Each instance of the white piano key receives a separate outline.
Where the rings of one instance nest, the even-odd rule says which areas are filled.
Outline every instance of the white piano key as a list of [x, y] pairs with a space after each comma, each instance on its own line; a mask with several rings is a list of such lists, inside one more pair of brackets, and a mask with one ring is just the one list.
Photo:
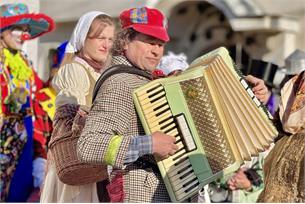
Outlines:
[[[174, 164], [178, 164], [183, 163], [180, 161], [188, 160], [188, 155], [184, 153], [186, 153], [186, 151], [184, 149], [183, 150], [182, 149], [180, 153], [179, 151], [179, 155], [173, 155], [176, 156], [180, 156], [177, 159], [173, 160], [173, 158], [169, 159], [170, 160], [166, 159], [167, 161], [164, 160], [162, 161], [165, 168], [166, 169], [174, 168], [172, 167], [176, 165]], [[166, 162], [163, 162], [164, 161]]]
[[148, 90], [153, 90], [159, 87], [159, 86], [162, 87], [164, 87], [159, 83], [156, 84], [152, 87], [146, 88], [148, 89], [144, 89], [142, 90], [137, 92], [137, 95], [138, 97], [144, 94], [147, 94]]
[[[193, 180], [194, 179], [198, 180], [197, 179], [196, 175], [192, 172], [193, 173], [189, 173], [185, 178], [181, 179], [178, 178], [180, 177], [178, 177], [174, 179], [175, 178], [169, 178], [173, 180], [171, 180], [171, 184], [172, 186], [174, 191], [178, 191], [182, 189], [187, 189], [188, 186], [190, 186], [190, 184], [184, 187], [185, 184]], [[192, 170], [192, 168], [189, 169]]]
[[182, 136], [182, 138], [184, 138], [186, 146], [186, 150], [188, 151], [192, 151], [192, 150], [196, 149], [196, 147], [195, 143], [188, 126], [186, 121], [184, 117], [184, 115], [179, 115], [181, 116], [176, 117], [177, 122], [180, 128]]
[[254, 98], [253, 99], [253, 100], [258, 107], [262, 104], [261, 103], [256, 97]]
[[140, 100], [144, 100], [143, 99], [147, 98], [155, 93], [157, 93], [159, 91], [164, 90], [164, 87], [162, 86], [158, 86], [160, 87], [155, 87], [157, 88], [152, 91], [148, 93], [144, 93], [140, 96], [138, 96], [139, 101]]
[[248, 87], [247, 91], [250, 97], [253, 98], [254, 96], [254, 95], [253, 91], [249, 88]]
[[172, 167], [167, 168], [167, 173], [169, 177], [173, 177], [178, 174], [178, 171], [187, 166], [190, 165], [190, 161], [188, 159], [184, 161], [179, 165], [175, 166], [175, 165], [170, 166]]
[[165, 105], [159, 108], [159, 109], [154, 111], [153, 109], [149, 110], [149, 109], [143, 111], [146, 118], [149, 119], [153, 117], [160, 117], [158, 116], [157, 115], [166, 110], [167, 110], [166, 113], [167, 111], [171, 112], [172, 111], [166, 109], [169, 109], [169, 105]]
[[247, 82], [243, 79], [240, 81], [243, 86], [245, 89], [249, 87], [248, 86]]
[[159, 93], [150, 98], [146, 98], [140, 101], [140, 103], [142, 106], [146, 104], [152, 103], [154, 103], [150, 101], [152, 101], [158, 98], [158, 97], [165, 96], [165, 91], [163, 91]]
[[155, 128], [156, 126], [160, 126], [160, 128], [166, 124], [167, 123], [162, 124], [158, 124], [163, 120], [167, 118], [168, 118], [169, 118], [168, 120], [166, 121], [174, 123], [174, 119], [172, 118], [170, 118], [168, 117], [172, 116], [171, 112], [167, 111], [169, 112], [164, 112], [166, 113], [159, 116], [161, 117], [156, 117], [152, 119], [154, 120], [147, 120], [147, 122], [150, 128]]
[[170, 129], [175, 127], [176, 125], [177, 124], [173, 123], [171, 124], [167, 127], [163, 129], [161, 129], [162, 125], [154, 126], [156, 127], [151, 128], [151, 132], [153, 132], [160, 131], [164, 133], [168, 130], [170, 130]]
[[[172, 136], [179, 135], [179, 133], [177, 129], [173, 129], [173, 130], [167, 133], [167, 134]], [[176, 142], [178, 139], [177, 138], [178, 136], [176, 138]], [[180, 139], [180, 136], [179, 137]]]
[[199, 184], [197, 185], [191, 189], [191, 190], [186, 193], [184, 191], [180, 191], [174, 192], [175, 195], [177, 200], [182, 201], [184, 201], [181, 199], [187, 199], [189, 195], [193, 193], [194, 192], [198, 192], [199, 188]]
[[[194, 184], [199, 183], [199, 182], [197, 179], [195, 180], [191, 183], [184, 187], [181, 187], [177, 192], [176, 190], [175, 194], [178, 199], [182, 199], [185, 195], [189, 195], [189, 192], [185, 193], [186, 190], [193, 185], [196, 185]], [[194, 187], [193, 188], [191, 191], [195, 191], [196, 190], [197, 192], [198, 188], [199, 184]]]
[[144, 113], [145, 112], [147, 114], [154, 111], [154, 109], [162, 105], [168, 104], [168, 103], [165, 97], [163, 98], [158, 99], [160, 100], [153, 102], [155, 103], [150, 103], [143, 106], [141, 106]]

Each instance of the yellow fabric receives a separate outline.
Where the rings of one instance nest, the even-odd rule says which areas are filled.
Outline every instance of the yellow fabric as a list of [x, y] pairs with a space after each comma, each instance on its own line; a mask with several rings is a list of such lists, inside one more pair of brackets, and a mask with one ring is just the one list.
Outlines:
[[56, 94], [55, 90], [51, 87], [47, 87], [40, 90], [39, 92], [42, 92], [46, 94], [49, 98], [49, 99], [44, 101], [40, 101], [40, 105], [41, 105], [44, 111], [46, 111], [52, 122], [55, 114], [55, 104]]
[[109, 143], [109, 145], [106, 151], [104, 158], [105, 163], [112, 166], [114, 165], [117, 153], [123, 139], [123, 137], [119, 135], [116, 135], [112, 137]]
[[17, 87], [21, 84], [19, 83], [23, 83], [26, 81], [33, 79], [33, 72], [31, 68], [26, 62], [26, 61], [19, 52], [17, 54], [13, 55], [9, 50], [5, 49], [3, 49], [3, 53], [5, 58], [4, 62], [4, 66], [6, 66], [10, 67], [10, 72], [13, 77], [13, 82]]

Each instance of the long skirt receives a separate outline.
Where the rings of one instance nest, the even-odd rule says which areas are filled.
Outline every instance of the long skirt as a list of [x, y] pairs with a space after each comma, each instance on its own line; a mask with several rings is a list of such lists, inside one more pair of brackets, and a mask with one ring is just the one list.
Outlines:
[[265, 187], [263, 191], [260, 195], [258, 201], [259, 202], [269, 203], [270, 202], [283, 203], [281, 202], [290, 203], [305, 203], [305, 187], [304, 171], [305, 139], [305, 133], [298, 133], [291, 136], [286, 136], [282, 138], [276, 143], [274, 147], [266, 158], [264, 165], [264, 179]]

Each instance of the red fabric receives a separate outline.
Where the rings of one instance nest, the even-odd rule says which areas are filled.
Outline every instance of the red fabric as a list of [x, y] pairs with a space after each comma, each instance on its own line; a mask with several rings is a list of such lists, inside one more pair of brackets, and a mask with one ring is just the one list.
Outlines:
[[110, 198], [110, 202], [116, 202], [114, 203], [122, 202], [124, 201], [124, 197], [123, 180], [123, 175], [120, 173], [118, 173], [106, 187], [108, 192], [108, 194]]
[[5, 80], [4, 73], [2, 73], [1, 75], [0, 73], [0, 77], [1, 91], [1, 98], [0, 100], [2, 101], [1, 105], [2, 103], [2, 112], [5, 114], [3, 115], [7, 115], [7, 111], [6, 107], [3, 103], [5, 98], [6, 98], [8, 94], [8, 90], [7, 81]]
[[169, 37], [167, 31], [167, 22], [166, 18], [159, 10], [151, 8], [145, 7], [141, 7], [143, 8], [134, 8], [126, 10], [123, 11], [120, 15], [121, 24], [123, 29], [128, 28], [132, 28], [137, 31], [144, 34], [152, 36], [165, 42], [169, 42]]
[[46, 149], [48, 137], [49, 139], [51, 135], [53, 130], [52, 123], [48, 115], [43, 109], [40, 104], [40, 102], [44, 101], [49, 99], [49, 97], [44, 93], [39, 92], [41, 89], [47, 87], [49, 84], [49, 82], [43, 82], [35, 72], [34, 75], [36, 90], [34, 94], [34, 98], [32, 102], [33, 114], [34, 118], [33, 123], [34, 130], [33, 134], [34, 142], [34, 152], [35, 157], [41, 157], [46, 158]]
[[4, 17], [0, 17], [0, 29], [5, 28], [12, 25], [16, 24], [19, 21], [23, 19], [31, 19], [34, 21], [41, 21], [43, 20], [48, 22], [49, 24], [49, 26], [47, 30], [43, 31], [37, 35], [35, 36], [31, 36], [30, 39], [33, 39], [42, 35], [46, 33], [50, 32], [55, 28], [55, 24], [52, 18], [44, 14], [36, 14], [32, 13], [30, 14], [23, 14], [15, 16]]

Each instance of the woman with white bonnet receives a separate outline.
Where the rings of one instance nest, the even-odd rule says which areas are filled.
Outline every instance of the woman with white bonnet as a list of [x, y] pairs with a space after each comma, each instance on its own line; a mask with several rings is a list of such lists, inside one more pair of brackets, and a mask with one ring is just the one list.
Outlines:
[[[56, 111], [53, 123], [54, 127], [54, 131], [50, 140], [49, 147], [56, 136], [71, 131], [72, 127], [83, 124], [77, 124], [86, 121], [70, 115], [74, 112], [83, 116], [87, 114], [79, 108], [84, 107], [91, 108], [92, 92], [96, 81], [107, 65], [109, 65], [111, 59], [110, 52], [112, 47], [115, 29], [114, 22], [110, 16], [102, 12], [94, 11], [85, 14], [80, 18], [73, 32], [70, 40], [66, 48], [65, 55], [61, 66], [58, 72], [53, 79], [52, 84], [57, 93], [56, 102]], [[96, 183], [91, 183], [83, 185], [68, 185], [59, 180], [51, 147], [48, 153], [48, 166], [44, 186], [41, 197], [41, 202], [64, 202], [68, 203], [75, 202], [99, 202], [97, 194]], [[80, 178], [74, 177], [75, 181]]]

